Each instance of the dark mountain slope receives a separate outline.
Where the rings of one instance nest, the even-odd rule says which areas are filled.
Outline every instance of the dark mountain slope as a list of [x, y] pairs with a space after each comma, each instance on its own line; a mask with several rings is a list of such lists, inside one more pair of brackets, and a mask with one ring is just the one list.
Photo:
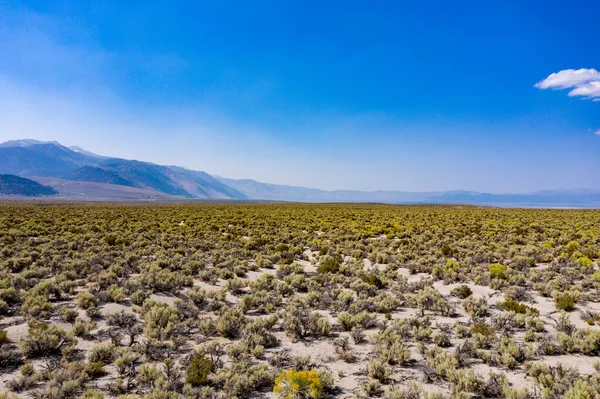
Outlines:
[[178, 167], [158, 165], [144, 162], [119, 159], [110, 159], [100, 163], [100, 167], [106, 170], [114, 172], [126, 179], [135, 183], [139, 187], [150, 188], [166, 194], [190, 198], [241, 199], [247, 198], [244, 194], [224, 184], [205, 172], [193, 171]]
[[102, 169], [102, 168], [91, 166], [84, 166], [64, 175], [64, 180], [81, 181], [103, 183], [134, 187], [137, 185], [133, 182], [124, 178], [114, 171]]
[[151, 188], [155, 190], [166, 194], [191, 198], [195, 197], [167, 176], [168, 172], [167, 167], [133, 160], [134, 161], [119, 159], [110, 159], [99, 163], [102, 168], [115, 172], [119, 175], [128, 180], [133, 181], [140, 187]]
[[42, 185], [32, 180], [12, 175], [0, 175], [0, 195], [9, 196], [44, 196], [57, 194], [57, 191], [50, 187]]

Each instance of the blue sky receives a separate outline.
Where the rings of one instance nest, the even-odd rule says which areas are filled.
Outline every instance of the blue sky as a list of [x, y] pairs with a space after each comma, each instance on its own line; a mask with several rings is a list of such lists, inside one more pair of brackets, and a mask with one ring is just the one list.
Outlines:
[[[229, 177], [330, 189], [388, 189], [414, 191], [463, 189], [494, 192], [520, 192], [557, 188], [600, 188], [600, 104], [596, 90], [600, 65], [600, 31], [597, 27], [600, 1], [424, 1], [416, 2], [238, 1], [209, 2], [161, 1], [6, 1], [0, 2], [0, 140], [31, 138], [58, 141], [108, 155], [179, 165]], [[578, 79], [574, 70], [583, 70], [587, 80]]]

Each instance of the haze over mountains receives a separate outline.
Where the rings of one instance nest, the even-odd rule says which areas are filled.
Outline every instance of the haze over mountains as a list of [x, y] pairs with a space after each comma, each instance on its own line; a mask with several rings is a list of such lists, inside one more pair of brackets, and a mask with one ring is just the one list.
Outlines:
[[[2, 182], [4, 191], [0, 191], [0, 195], [52, 195], [63, 198], [88, 199], [173, 200], [211, 199], [234, 200], [259, 200], [315, 202], [373, 202], [396, 203], [453, 203], [510, 206], [593, 207], [600, 207], [600, 190], [550, 190], [524, 194], [492, 194], [467, 191], [424, 192], [336, 190], [331, 191], [300, 187], [263, 183], [248, 179], [232, 179], [214, 176], [202, 171], [194, 171], [175, 166], [167, 166], [146, 162], [101, 156], [75, 146], [66, 147], [56, 142], [44, 142], [25, 139], [10, 141], [0, 144], [0, 174], [17, 176], [25, 179], [16, 179], [4, 176]], [[40, 188], [39, 183], [47, 188]]]

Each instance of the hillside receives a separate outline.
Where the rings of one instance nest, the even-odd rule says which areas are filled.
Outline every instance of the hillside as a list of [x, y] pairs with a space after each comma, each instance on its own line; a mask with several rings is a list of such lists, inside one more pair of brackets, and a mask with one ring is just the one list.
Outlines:
[[[25, 139], [11, 141], [0, 144], [0, 173], [16, 175], [25, 177], [48, 178], [51, 185], [60, 181], [60, 186], [79, 187], [66, 181], [104, 184], [108, 186], [94, 186], [93, 192], [96, 197], [112, 197], [121, 193], [127, 198], [131, 197], [135, 191], [125, 191], [111, 186], [123, 186], [147, 190], [141, 196], [145, 198], [148, 192], [158, 195], [192, 199], [247, 199], [246, 195], [224, 184], [205, 172], [195, 171], [173, 166], [164, 166], [142, 161], [110, 158], [95, 154], [76, 146], [66, 147], [56, 142], [43, 142]], [[101, 187], [110, 187], [104, 195]], [[66, 191], [71, 192], [70, 188]]]
[[40, 184], [32, 180], [12, 175], [0, 175], [0, 196], [29, 196], [34, 197], [41, 196], [56, 195], [57, 192], [54, 188]]

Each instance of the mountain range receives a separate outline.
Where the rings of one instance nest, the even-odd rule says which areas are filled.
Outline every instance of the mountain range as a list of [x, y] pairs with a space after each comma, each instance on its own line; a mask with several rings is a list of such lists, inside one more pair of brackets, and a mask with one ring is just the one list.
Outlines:
[[[517, 194], [496, 194], [467, 191], [423, 192], [338, 190], [330, 191], [311, 188], [264, 183], [248, 179], [232, 179], [211, 175], [202, 171], [194, 171], [180, 167], [159, 165], [149, 162], [108, 157], [92, 153], [76, 146], [66, 147], [55, 141], [47, 142], [25, 139], [0, 143], [0, 171], [2, 188], [0, 195], [52, 195], [59, 198], [88, 199], [102, 200], [107, 199], [186, 201], [198, 199], [233, 200], [293, 201], [302, 202], [362, 202], [462, 204], [534, 207], [600, 207], [600, 190], [550, 190]], [[6, 176], [18, 176], [20, 180]]]

